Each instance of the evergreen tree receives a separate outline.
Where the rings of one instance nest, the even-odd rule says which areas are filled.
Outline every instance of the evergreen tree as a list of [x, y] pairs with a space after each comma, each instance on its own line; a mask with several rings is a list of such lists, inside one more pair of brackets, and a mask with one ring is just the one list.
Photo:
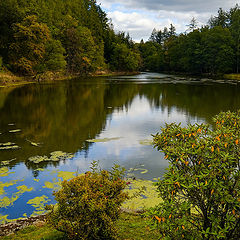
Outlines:
[[198, 23], [195, 17], [193, 17], [190, 22], [189, 25], [187, 25], [189, 31], [193, 31], [193, 30], [197, 29], [198, 25]]

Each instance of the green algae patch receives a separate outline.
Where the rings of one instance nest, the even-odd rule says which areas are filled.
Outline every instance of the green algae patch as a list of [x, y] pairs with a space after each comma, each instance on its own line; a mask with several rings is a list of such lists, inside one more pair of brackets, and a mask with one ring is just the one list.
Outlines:
[[20, 147], [14, 143], [10, 142], [6, 142], [8, 143], [0, 143], [0, 150], [13, 150], [21, 148]]
[[50, 152], [50, 157], [46, 156], [37, 156], [39, 155], [31, 157], [28, 159], [29, 161], [34, 163], [37, 164], [39, 163], [48, 161], [57, 162], [61, 160], [64, 160], [69, 159], [74, 157], [74, 154], [62, 152], [63, 151], [55, 151], [51, 153]]
[[16, 172], [9, 172], [8, 168], [6, 167], [1, 167], [0, 170], [0, 177], [4, 177], [14, 173]]
[[0, 163], [2, 166], [6, 166], [10, 164], [11, 162], [16, 160], [16, 158], [13, 159], [4, 161], [1, 161]]
[[45, 183], [43, 187], [44, 188], [54, 189], [55, 188], [55, 184], [51, 182], [47, 181], [45, 181]]
[[119, 140], [120, 138], [121, 137], [117, 137], [113, 138], [109, 138], [97, 139], [92, 139], [86, 140], [87, 142], [96, 143], [107, 142], [115, 140]]
[[[130, 168], [128, 171], [127, 176], [130, 177], [134, 177], [134, 176], [133, 172], [136, 171], [140, 171], [141, 174], [146, 174], [148, 171], [148, 169], [140, 168]], [[144, 165], [139, 165], [142, 167], [144, 167]]]
[[10, 198], [6, 196], [0, 199], [0, 208], [5, 208], [12, 205], [19, 197], [17, 194], [15, 195], [14, 195], [11, 197]]
[[46, 181], [43, 187], [44, 188], [52, 189], [55, 190], [59, 190], [60, 188], [61, 182], [52, 182]]
[[21, 129], [14, 129], [16, 130], [11, 130], [8, 132], [13, 133], [21, 132]]
[[17, 187], [18, 190], [17, 194], [22, 194], [26, 192], [30, 192], [34, 190], [31, 186], [29, 189], [26, 185], [22, 185]]
[[133, 170], [136, 171], [142, 171], [139, 173], [144, 174], [145, 174], [149, 171], [146, 169], [141, 168], [137, 168]]
[[47, 196], [43, 195], [42, 196], [33, 198], [34, 199], [30, 199], [27, 203], [27, 204], [31, 205], [36, 209], [31, 216], [34, 216], [39, 215], [45, 213], [45, 204], [49, 202], [50, 200]]
[[41, 168], [37, 168], [36, 171], [41, 171], [43, 172], [47, 169]]
[[73, 158], [74, 156], [74, 154], [62, 152], [63, 151], [57, 151], [50, 153], [51, 157], [50, 156], [50, 161], [57, 161]]
[[46, 188], [55, 190], [55, 191], [60, 189], [61, 187], [61, 182], [63, 181], [57, 181], [57, 179], [55, 178], [53, 178], [53, 182], [45, 181], [43, 188]]
[[37, 143], [29, 140], [27, 138], [26, 141], [30, 143], [32, 146], [39, 147], [41, 146], [41, 143]]
[[62, 178], [64, 180], [68, 180], [73, 178], [76, 177], [76, 172], [61, 171], [59, 171], [57, 176], [60, 178]]
[[[33, 190], [33, 188], [29, 188], [25, 185], [20, 185], [22, 186], [18, 186], [17, 189], [18, 191], [15, 193], [10, 197], [4, 196], [6, 197], [0, 198], [0, 208], [4, 207], [5, 208], [9, 206], [13, 205], [13, 204], [20, 196], [26, 192], [29, 192]], [[4, 188], [4, 187], [8, 187], [13, 185], [17, 183], [20, 180], [15, 180], [10, 182], [4, 183], [2, 184], [0, 181], [0, 192], [5, 193]]]
[[39, 155], [31, 157], [28, 159], [31, 163], [32, 162], [36, 164], [46, 161], [49, 161], [49, 158], [46, 156], [37, 156]]
[[154, 143], [153, 142], [152, 140], [141, 140], [140, 139], [139, 144], [146, 146], [150, 146]]
[[[55, 191], [60, 189], [61, 187], [62, 181], [71, 179], [75, 177], [77, 173], [75, 172], [61, 171], [54, 171], [51, 173], [57, 173], [58, 180], [57, 178], [53, 178], [52, 181], [53, 182], [47, 181], [46, 180], [43, 186], [43, 188], [46, 188], [55, 190]], [[83, 175], [85, 174], [81, 174], [79, 175]]]
[[157, 187], [153, 185], [153, 181], [147, 180], [133, 180], [129, 186], [125, 191], [129, 194], [130, 198], [130, 199], [126, 201], [123, 205], [123, 208], [135, 210], [144, 209], [148, 208], [153, 207], [162, 202], [162, 201], [158, 196], [157, 190], [156, 192]]
[[5, 193], [4, 188], [7, 187], [15, 185], [18, 181], [19, 180], [12, 180], [12, 181], [4, 183], [2, 182], [0, 182], [0, 195], [3, 195]]

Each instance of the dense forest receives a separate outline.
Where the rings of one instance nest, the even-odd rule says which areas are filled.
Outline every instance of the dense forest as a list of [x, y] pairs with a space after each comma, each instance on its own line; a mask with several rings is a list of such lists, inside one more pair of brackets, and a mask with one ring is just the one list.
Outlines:
[[142, 40], [138, 45], [143, 61], [142, 69], [153, 71], [170, 71], [197, 74], [205, 74], [205, 73], [213, 75], [227, 73], [239, 73], [240, 43], [240, 10], [238, 5], [237, 5], [228, 11], [224, 11], [220, 8], [217, 16], [212, 16], [209, 20], [207, 25], [199, 27], [196, 18], [192, 19], [188, 26], [188, 30], [184, 33], [177, 35], [175, 27], [171, 24], [170, 28], [165, 28], [162, 30], [158, 30], [154, 29], [149, 39], [145, 44]]
[[111, 23], [107, 17], [105, 12], [97, 5], [95, 0], [7, 0], [0, 0], [0, 67], [3, 68], [3, 66], [13, 72], [23, 75], [34, 75], [48, 71], [55, 71], [66, 70], [71, 73], [76, 74], [84, 74], [100, 70], [109, 69], [116, 71], [132, 71], [138, 68], [140, 60], [140, 56], [128, 34], [120, 32], [116, 34]]
[[116, 33], [110, 20], [95, 0], [7, 0], [0, 0], [0, 70], [9, 70], [20, 75], [34, 76], [48, 71], [57, 72], [66, 72], [72, 74], [86, 74], [105, 70], [118, 71], [130, 71], [145, 70], [154, 71], [179, 72], [195, 74], [209, 74], [213, 75], [227, 73], [239, 73], [240, 43], [240, 9], [237, 5], [228, 11], [224, 11], [220, 8], [216, 16], [211, 17], [207, 25], [199, 27], [195, 18], [192, 19], [185, 33], [177, 34], [175, 27], [171, 24], [169, 28], [165, 27], [162, 31], [154, 29], [148, 41], [138, 43], [134, 43], [129, 35], [123, 32]]

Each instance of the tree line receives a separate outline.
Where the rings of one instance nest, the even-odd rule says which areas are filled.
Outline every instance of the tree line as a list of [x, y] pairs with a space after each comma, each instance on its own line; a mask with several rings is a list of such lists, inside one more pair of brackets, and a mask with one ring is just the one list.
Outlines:
[[154, 29], [147, 42], [134, 43], [130, 36], [124, 32], [115, 32], [111, 21], [95, 0], [20, 0], [0, 0], [0, 69], [7, 69], [17, 74], [34, 76], [49, 71], [66, 71], [71, 74], [88, 74], [92, 72], [105, 70], [120, 71], [154, 71], [179, 72], [195, 74], [210, 74], [239, 73], [240, 49], [240, 10], [238, 5], [225, 12], [220, 8], [217, 15], [210, 18], [207, 25], [198, 27], [196, 19], [192, 19], [186, 32], [177, 35], [175, 27], [171, 24], [169, 28], [165, 27], [162, 31]]
[[70, 73], [77, 74], [86, 74], [100, 70], [110, 69], [114, 71], [133, 71], [138, 68], [140, 60], [140, 56], [132, 40], [129, 35], [122, 32], [118, 33], [114, 32], [113, 27], [106, 14], [96, 2], [95, 0], [54, 0], [50, 1], [46, 0], [0, 0], [0, 68], [4, 67], [13, 72], [23, 75], [34, 75], [49, 71], [57, 71], [66, 70]]
[[220, 8], [217, 15], [210, 18], [207, 25], [199, 27], [198, 28], [196, 19], [194, 17], [188, 26], [188, 31], [177, 35], [175, 27], [171, 24], [170, 28], [165, 28], [162, 30], [158, 30], [154, 29], [148, 41], [146, 42], [141, 41], [138, 45], [138, 49], [140, 50], [143, 63], [141, 67], [143, 70], [158, 71], [167, 71], [182, 72], [196, 74], [209, 74], [213, 75], [227, 73], [239, 73], [240, 42], [240, 10], [238, 4], [227, 12]]

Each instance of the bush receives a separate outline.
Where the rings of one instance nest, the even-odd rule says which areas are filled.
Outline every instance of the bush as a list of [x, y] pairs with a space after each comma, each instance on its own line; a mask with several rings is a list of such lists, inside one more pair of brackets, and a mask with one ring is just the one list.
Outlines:
[[56, 199], [58, 203], [55, 210], [52, 206], [52, 210], [48, 215], [48, 221], [58, 230], [67, 234], [69, 238], [76, 239], [116, 239], [117, 234], [115, 226], [115, 222], [118, 218], [120, 213], [120, 206], [127, 198], [127, 194], [123, 192], [123, 191], [126, 186], [126, 182], [122, 179], [124, 171], [123, 169], [116, 165], [113, 167], [112, 171], [108, 171], [104, 170], [98, 171], [95, 162], [92, 168], [92, 172], [87, 172], [86, 174], [80, 175], [69, 181], [63, 181], [62, 185], [62, 189], [54, 193]]
[[169, 162], [169, 168], [162, 179], [157, 184], [160, 195], [163, 200], [162, 204], [150, 210], [150, 214], [154, 220], [154, 224], [157, 228], [164, 239], [240, 239], [240, 164], [240, 110], [236, 113], [229, 112], [221, 113], [214, 118], [214, 131], [207, 125], [203, 124], [199, 125], [189, 125], [185, 128], [180, 125], [172, 124], [167, 125], [162, 129], [162, 133], [154, 135], [154, 144], [157, 149], [161, 150], [165, 153], [165, 157]]

